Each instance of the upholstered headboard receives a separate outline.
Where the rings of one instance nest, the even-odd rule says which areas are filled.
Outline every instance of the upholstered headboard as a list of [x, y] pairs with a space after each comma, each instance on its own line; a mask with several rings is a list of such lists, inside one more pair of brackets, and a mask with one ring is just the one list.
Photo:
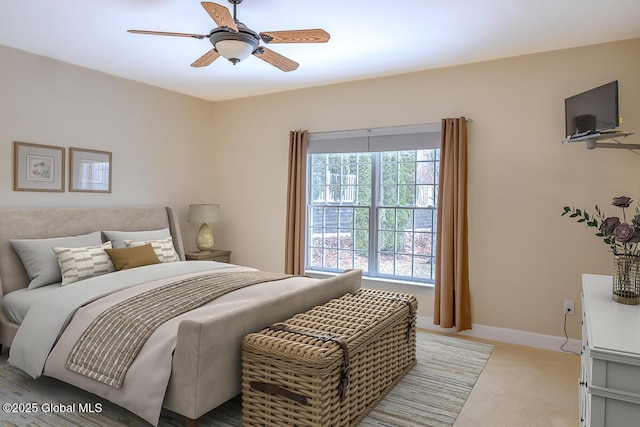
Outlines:
[[0, 297], [14, 290], [27, 287], [29, 280], [23, 264], [10, 243], [9, 239], [35, 239], [79, 235], [102, 230], [139, 231], [169, 228], [173, 239], [174, 246], [181, 260], [184, 260], [184, 249], [177, 216], [171, 207], [155, 206], [157, 207], [110, 207], [88, 208], [48, 208], [26, 209], [0, 209]]

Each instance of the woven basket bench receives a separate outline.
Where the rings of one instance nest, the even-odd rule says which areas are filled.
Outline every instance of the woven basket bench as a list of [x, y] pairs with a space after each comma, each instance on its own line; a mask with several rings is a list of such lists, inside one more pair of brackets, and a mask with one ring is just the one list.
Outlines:
[[354, 294], [349, 294], [295, 316], [288, 320], [244, 337], [242, 351], [242, 414], [244, 426], [257, 426], [334, 427], [358, 425], [416, 363], [416, 321], [417, 299], [412, 295], [363, 288]]

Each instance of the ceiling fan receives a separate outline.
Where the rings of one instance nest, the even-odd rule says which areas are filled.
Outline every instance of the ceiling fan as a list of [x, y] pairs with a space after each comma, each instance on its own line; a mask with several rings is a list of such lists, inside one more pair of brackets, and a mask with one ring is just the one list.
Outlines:
[[300, 64], [263, 46], [259, 46], [261, 40], [265, 44], [276, 43], [326, 43], [331, 36], [323, 29], [311, 29], [276, 31], [271, 31], [256, 33], [236, 18], [237, 6], [244, 0], [228, 0], [233, 6], [233, 17], [227, 7], [211, 2], [201, 2], [204, 8], [218, 26], [206, 34], [199, 34], [135, 30], [127, 30], [131, 33], [168, 36], [189, 37], [200, 39], [208, 38], [214, 47], [190, 65], [194, 67], [203, 67], [209, 65], [221, 56], [227, 59], [234, 64], [253, 55], [285, 72], [296, 70]]

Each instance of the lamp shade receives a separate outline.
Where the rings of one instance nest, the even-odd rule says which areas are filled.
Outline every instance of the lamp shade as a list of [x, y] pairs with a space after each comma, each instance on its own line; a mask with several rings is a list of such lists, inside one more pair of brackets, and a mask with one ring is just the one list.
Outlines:
[[251, 55], [255, 48], [255, 47], [250, 44], [240, 40], [220, 40], [215, 45], [216, 50], [220, 53], [220, 55], [229, 60], [234, 64], [240, 61], [245, 59]]
[[220, 217], [220, 205], [216, 204], [191, 204], [189, 211], [189, 217], [188, 222], [199, 224], [205, 224], [215, 223], [219, 221]]

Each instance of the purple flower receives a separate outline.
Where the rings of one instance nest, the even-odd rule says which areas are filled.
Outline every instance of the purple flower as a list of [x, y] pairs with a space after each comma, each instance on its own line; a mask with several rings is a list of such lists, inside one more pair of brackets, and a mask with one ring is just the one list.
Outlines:
[[632, 198], [625, 196], [621, 196], [617, 197], [614, 197], [613, 200], [612, 205], [618, 207], [626, 208], [629, 207], [632, 202]]
[[610, 217], [605, 219], [602, 223], [600, 227], [600, 231], [607, 235], [612, 234], [616, 227], [619, 225], [620, 221], [618, 217]]
[[626, 223], [621, 223], [614, 229], [613, 233], [615, 240], [621, 243], [626, 243], [630, 242], [634, 237], [635, 231], [636, 229], [632, 226]]

